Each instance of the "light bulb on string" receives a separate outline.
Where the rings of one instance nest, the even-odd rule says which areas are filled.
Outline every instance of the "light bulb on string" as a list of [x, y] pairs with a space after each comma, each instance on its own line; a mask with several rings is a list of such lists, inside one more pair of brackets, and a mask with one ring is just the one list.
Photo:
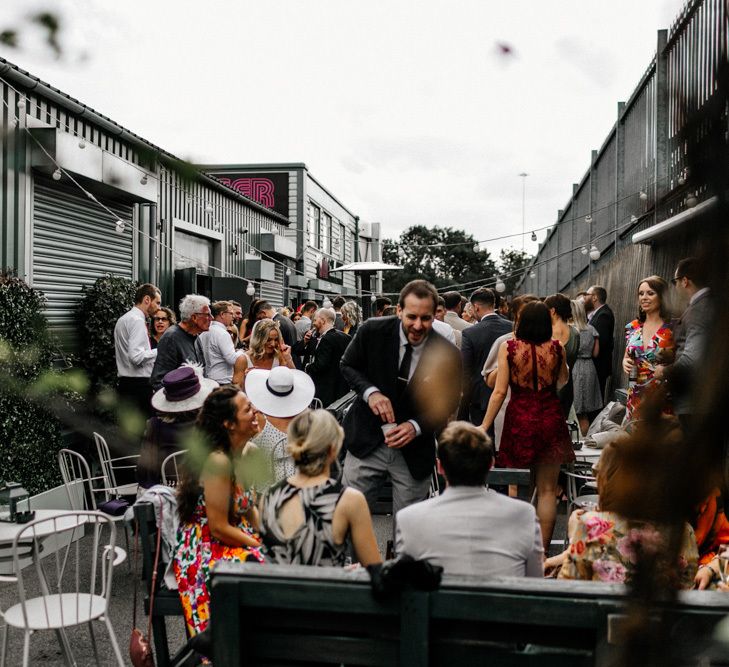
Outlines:
[[476, 253], [480, 252], [480, 248], [479, 243], [474, 243], [473, 248], [474, 253]]
[[289, 268], [287, 268], [285, 273], [287, 277], [291, 277], [292, 273], [291, 269]]
[[140, 180], [140, 184], [143, 185], [147, 185], [148, 182], [148, 178], [146, 174], [143, 174]]
[[630, 221], [631, 223], [635, 223], [638, 222], [638, 218], [633, 214], [632, 216], [631, 214]]
[[325, 297], [322, 303], [322, 307], [328, 309], [332, 307], [332, 303], [330, 299]]
[[535, 279], [536, 277], [536, 273], [533, 271], [532, 270], [529, 274], [529, 278], [531, 279]]
[[53, 180], [57, 181], [61, 180], [62, 176], [62, 171], [58, 168], [53, 172], [52, 176]]
[[677, 179], [678, 185], [682, 186], [683, 185], [685, 184], [686, 180], [686, 172], [682, 171], [679, 175]]
[[691, 193], [686, 197], [685, 204], [687, 208], [692, 208], [696, 206], [698, 202], [698, 200], [695, 194]]
[[591, 215], [592, 214], [589, 214], [585, 216], [585, 222], [589, 224], [592, 223], [593, 219]]
[[580, 251], [582, 255], [587, 255], [588, 253], [588, 249], [586, 246], [582, 246]]
[[506, 290], [506, 286], [505, 284], [501, 278], [497, 278], [497, 283], [496, 281], [495, 288], [496, 292], [501, 293], [502, 293]]
[[22, 96], [18, 97], [17, 106], [19, 108], [25, 108], [26, 100], [26, 98]]
[[246, 289], [246, 293], [247, 295], [252, 297], [255, 293], [255, 289], [254, 285], [250, 282], [248, 282]]
[[537, 236], [535, 231], [532, 231], [531, 236], [531, 240], [532, 242], [536, 242], [537, 240]]
[[377, 297], [376, 297], [374, 293], [370, 295], [370, 300], [373, 304], [375, 302]]
[[648, 196], [646, 192], [641, 190], [639, 194], [639, 196], [640, 200], [645, 201], [648, 199]]
[[220, 223], [218, 221], [214, 221], [213, 223], [213, 227], [214, 231], [219, 231], [221, 227]]
[[86, 143], [84, 138], [82, 137], [81, 136], [78, 143], [78, 147], [81, 149], [83, 149], [86, 147]]
[[590, 256], [591, 260], [596, 261], [600, 258], [601, 254], [597, 247], [593, 244], [590, 250]]
[[210, 214], [212, 214], [214, 212], [214, 208], [212, 204], [208, 202], [206, 202], [204, 210], [205, 210], [205, 213]]
[[121, 234], [123, 234], [125, 230], [125, 224], [123, 220], [119, 219], [117, 219], [115, 225], [115, 229], [116, 233]]

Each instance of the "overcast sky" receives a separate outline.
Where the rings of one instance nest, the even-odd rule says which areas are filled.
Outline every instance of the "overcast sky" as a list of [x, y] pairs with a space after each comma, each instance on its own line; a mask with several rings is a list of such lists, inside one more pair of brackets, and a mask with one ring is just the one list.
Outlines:
[[[0, 29], [21, 26], [21, 49], [0, 48], [1, 55], [152, 142], [184, 158], [206, 163], [303, 162], [328, 189], [363, 220], [382, 222], [384, 238], [393, 238], [413, 223], [464, 228], [480, 239], [522, 231], [522, 172], [526, 172], [526, 229], [550, 225], [589, 166], [590, 151], [600, 147], [616, 118], [617, 102], [628, 98], [654, 55], [658, 29], [669, 27], [685, 0], [449, 0], [370, 0], [356, 3], [348, 0], [206, 1], [193, 0], [55, 1], [3, 0], [0, 6]], [[64, 56], [56, 61], [23, 20], [33, 9], [50, 7], [61, 13]], [[521, 237], [488, 245], [495, 251], [506, 245], [522, 246]], [[527, 239], [526, 248], [533, 253], [538, 245]]]

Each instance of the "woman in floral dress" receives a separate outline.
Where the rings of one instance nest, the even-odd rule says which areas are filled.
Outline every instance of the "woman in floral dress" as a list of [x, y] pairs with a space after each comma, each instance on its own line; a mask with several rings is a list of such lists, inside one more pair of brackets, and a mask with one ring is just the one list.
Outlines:
[[173, 567], [189, 635], [201, 633], [209, 623], [210, 603], [209, 588], [211, 571], [219, 560], [263, 562], [258, 533], [258, 513], [252, 496], [235, 479], [234, 466], [248, 440], [259, 431], [255, 410], [246, 396], [236, 387], [230, 386], [215, 390], [207, 398], [198, 417], [197, 425], [202, 436], [200, 443], [190, 449], [186, 466], [178, 491], [178, 511], [180, 520], [177, 548], [173, 558]]
[[[622, 366], [629, 378], [633, 369], [637, 369], [637, 375], [629, 383], [626, 419], [631, 420], [639, 416], [640, 403], [657, 388], [661, 381], [653, 377], [657, 365], [672, 363], [674, 355], [674, 342], [665, 301], [668, 286], [665, 280], [657, 276], [651, 276], [641, 281], [638, 287], [639, 317], [626, 325], [626, 347]], [[671, 408], [667, 405], [664, 409], [664, 413], [671, 414]]]
[[620, 491], [621, 459], [619, 448], [625, 444], [610, 443], [601, 454], [597, 475], [599, 498], [599, 511], [576, 510], [570, 518], [568, 528], [570, 540], [569, 548], [562, 554], [546, 560], [545, 569], [561, 565], [559, 578], [598, 581], [606, 583], [628, 583], [633, 574], [640, 553], [651, 558], [654, 564], [653, 574], [662, 581], [663, 587], [688, 589], [693, 586], [697, 570], [698, 552], [694, 531], [687, 522], [683, 528], [682, 542], [677, 562], [669, 562], [665, 556], [668, 552], [669, 533], [667, 528], [660, 525], [630, 520], [618, 514], [614, 509], [618, 503], [617, 495]]

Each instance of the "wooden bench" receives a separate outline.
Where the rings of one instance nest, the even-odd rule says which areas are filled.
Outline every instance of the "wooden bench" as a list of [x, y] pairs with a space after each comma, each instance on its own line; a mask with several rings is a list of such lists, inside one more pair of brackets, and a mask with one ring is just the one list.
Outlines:
[[[616, 658], [614, 640], [624, 613], [625, 598], [623, 586], [594, 583], [530, 579], [502, 579], [489, 581], [446, 575], [438, 592], [407, 591], [384, 602], [377, 602], [371, 595], [369, 577], [365, 571], [348, 572], [335, 568], [220, 563], [213, 574], [211, 620], [215, 667], [269, 664], [401, 665], [405, 666], [494, 664], [566, 667], [608, 664]], [[672, 628], [688, 621], [706, 637], [729, 609], [729, 598], [723, 593], [687, 592], [671, 613]]]
[[[183, 611], [178, 592], [161, 586], [165, 569], [164, 564], [159, 565], [152, 621], [152, 628], [157, 667], [167, 667], [171, 664], [165, 620], [167, 616], [183, 616]], [[156, 550], [157, 527], [154, 506], [149, 503], [137, 503], [134, 507], [134, 512], [139, 528], [139, 549], [142, 565], [142, 576], [145, 586], [143, 603], [145, 613], [149, 615], [150, 598], [152, 590], [152, 575]]]

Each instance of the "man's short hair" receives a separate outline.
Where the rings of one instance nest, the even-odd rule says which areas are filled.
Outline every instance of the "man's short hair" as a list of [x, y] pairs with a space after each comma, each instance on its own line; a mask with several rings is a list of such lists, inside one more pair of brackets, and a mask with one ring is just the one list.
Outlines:
[[265, 301], [261, 301], [256, 304], [254, 310], [256, 319], [262, 313], [272, 311], [275, 313], [275, 309], [273, 307], [269, 302]]
[[473, 292], [470, 298], [471, 303], [475, 305], [478, 303], [491, 308], [495, 307], [496, 301], [496, 294], [491, 288], [480, 288]]
[[450, 486], [481, 486], [485, 485], [488, 474], [491, 468], [494, 456], [494, 452], [491, 440], [481, 429], [466, 421], [453, 421], [445, 428], [438, 439], [437, 453], [447, 480]]
[[456, 291], [450, 291], [443, 294], [443, 297], [446, 309], [451, 310], [457, 307], [461, 303], [462, 299], [461, 294]]
[[341, 296], [336, 296], [332, 301], [332, 306], [334, 309], [338, 309], [342, 307], [345, 303], [345, 299]]
[[384, 308], [382, 312], [382, 316], [393, 316], [397, 314], [397, 310], [396, 306], [390, 305]]
[[319, 307], [317, 303], [316, 302], [311, 300], [307, 300], [302, 307], [301, 310], [302, 313], [312, 311], [312, 310], [316, 311]]
[[238, 302], [234, 300], [230, 300], [229, 303], [233, 306], [237, 308], [242, 308], [242, 305]]
[[601, 286], [593, 286], [589, 289], [591, 289], [593, 294], [597, 299], [600, 303], [605, 304], [607, 301], [607, 292], [605, 288]]
[[326, 320], [332, 324], [336, 321], [336, 314], [334, 310], [330, 308], [319, 308], [314, 315], [315, 319], [320, 317]]
[[187, 295], [180, 301], [179, 308], [181, 321], [186, 322], [190, 320], [193, 314], [201, 312], [201, 309], [205, 306], [210, 306], [210, 302], [208, 298], [204, 296], [195, 294]]
[[378, 312], [383, 310], [387, 306], [391, 305], [392, 301], [387, 297], [377, 297], [374, 303], [374, 312]]
[[153, 300], [159, 296], [161, 298], [161, 293], [159, 289], [154, 284], [146, 283], [139, 286], [136, 291], [134, 299], [135, 305], [140, 304], [143, 300], [145, 296], [149, 296]]
[[404, 307], [406, 297], [412, 295], [419, 299], [423, 299], [428, 298], [432, 300], [433, 304], [433, 314], [436, 310], [438, 305], [438, 300], [439, 296], [435, 287], [428, 281], [421, 279], [417, 279], [409, 282], [401, 290], [398, 301], [400, 308]]
[[214, 318], [218, 316], [227, 312], [232, 306], [232, 302], [223, 300], [214, 302], [211, 306], [211, 313]]
[[441, 307], [445, 308], [445, 301], [443, 297], [439, 295], [438, 300], [438, 306], [443, 306]]
[[704, 264], [695, 257], [689, 257], [683, 259], [678, 262], [675, 275], [679, 278], [688, 278], [698, 288], [702, 288], [706, 286], [708, 282]]

